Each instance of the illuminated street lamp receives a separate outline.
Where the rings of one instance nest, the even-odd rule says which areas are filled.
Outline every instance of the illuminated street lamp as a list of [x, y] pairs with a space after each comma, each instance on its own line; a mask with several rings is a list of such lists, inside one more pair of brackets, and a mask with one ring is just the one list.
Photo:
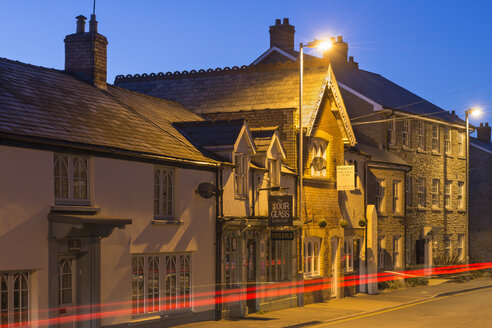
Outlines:
[[321, 40], [316, 40], [316, 39], [306, 44], [300, 43], [300, 52], [299, 89], [299, 151], [298, 161], [299, 183], [299, 192], [298, 196], [299, 200], [298, 213], [299, 218], [302, 223], [302, 204], [303, 196], [302, 198], [303, 184], [303, 137], [302, 114], [302, 108], [303, 86], [303, 50], [305, 47], [310, 48], [318, 48], [324, 52], [330, 49], [332, 45], [331, 41]]
[[472, 108], [465, 111], [466, 133], [466, 236], [465, 234], [467, 248], [466, 253], [466, 264], [469, 264], [469, 245], [470, 247], [469, 238], [469, 193], [470, 195], [469, 188], [469, 147], [470, 143], [469, 130], [469, 115], [475, 116], [479, 116], [481, 113], [481, 109], [477, 108]]

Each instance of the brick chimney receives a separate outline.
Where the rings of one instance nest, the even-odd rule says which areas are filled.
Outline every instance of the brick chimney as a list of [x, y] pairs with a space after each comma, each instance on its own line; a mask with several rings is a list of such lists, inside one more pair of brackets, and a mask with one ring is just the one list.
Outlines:
[[[337, 36], [336, 40], [334, 37], [331, 38], [332, 46], [329, 50], [324, 53], [324, 57], [327, 57], [335, 64], [345, 63], [343, 64], [349, 63], [348, 58], [348, 44], [343, 41], [343, 36]], [[351, 59], [351, 65], [359, 67], [357, 63], [353, 61], [353, 56]]]
[[477, 138], [480, 140], [487, 142], [491, 142], [491, 128], [488, 123], [480, 123], [480, 125], [481, 126], [477, 127]]
[[294, 38], [295, 30], [294, 26], [290, 25], [288, 18], [284, 18], [282, 24], [280, 19], [275, 19], [275, 25], [271, 26], [269, 30], [270, 36], [270, 48], [275, 46], [283, 50], [294, 50]]
[[95, 15], [93, 14], [89, 23], [89, 31], [85, 33], [85, 23], [86, 17], [80, 15], [76, 17], [77, 21], [76, 29], [76, 33], [65, 36], [65, 71], [74, 74], [80, 79], [97, 87], [103, 89], [107, 89], [107, 39], [102, 35], [97, 33], [97, 23]]

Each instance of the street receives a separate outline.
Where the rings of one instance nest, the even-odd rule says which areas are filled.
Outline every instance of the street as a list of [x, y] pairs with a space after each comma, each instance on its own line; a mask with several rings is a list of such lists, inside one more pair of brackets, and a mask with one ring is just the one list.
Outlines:
[[310, 326], [314, 328], [329, 327], [376, 327], [380, 328], [385, 327], [445, 327], [449, 328], [456, 327], [492, 327], [492, 313], [490, 310], [490, 300], [492, 300], [492, 288], [475, 291], [432, 299], [396, 308], [359, 316], [359, 317], [336, 321], [331, 323]]

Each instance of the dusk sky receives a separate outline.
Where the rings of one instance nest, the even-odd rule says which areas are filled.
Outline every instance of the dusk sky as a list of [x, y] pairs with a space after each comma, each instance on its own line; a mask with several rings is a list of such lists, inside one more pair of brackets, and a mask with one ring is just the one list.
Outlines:
[[[380, 74], [446, 110], [454, 110], [464, 118], [464, 110], [473, 106], [481, 106], [486, 112], [479, 118], [471, 118], [471, 123], [492, 122], [492, 44], [490, 36], [492, 32], [492, 1], [321, 1], [267, 1], [214, 1], [97, 0], [96, 12], [100, 33], [108, 37], [108, 82], [113, 83], [115, 75], [248, 65], [269, 47], [269, 27], [278, 18], [288, 17], [296, 29], [296, 44], [326, 37], [341, 35], [349, 45], [349, 52], [362, 69]], [[36, 65], [64, 69], [64, 36], [75, 32], [75, 17], [80, 14], [89, 17], [92, 12], [92, 0], [21, 0], [11, 1], [3, 0], [2, 5], [2, 17], [0, 21], [0, 56]]]

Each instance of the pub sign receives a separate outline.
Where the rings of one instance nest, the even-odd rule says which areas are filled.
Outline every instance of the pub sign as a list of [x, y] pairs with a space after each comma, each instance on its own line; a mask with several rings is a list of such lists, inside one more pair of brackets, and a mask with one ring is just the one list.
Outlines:
[[284, 195], [280, 196], [274, 195], [269, 195], [268, 199], [269, 221], [269, 226], [293, 226], [293, 195]]

